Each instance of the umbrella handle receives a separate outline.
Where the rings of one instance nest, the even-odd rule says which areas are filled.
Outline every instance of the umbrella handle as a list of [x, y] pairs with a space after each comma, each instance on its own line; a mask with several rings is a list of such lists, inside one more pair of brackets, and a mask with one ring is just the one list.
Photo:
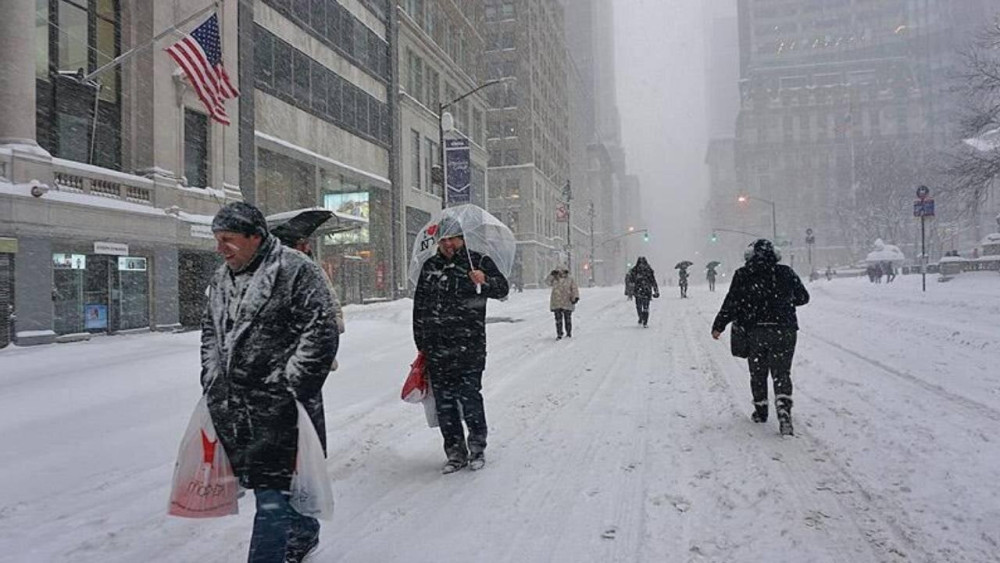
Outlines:
[[481, 294], [482, 290], [482, 285], [480, 284], [476, 284], [476, 292], [477, 294]]

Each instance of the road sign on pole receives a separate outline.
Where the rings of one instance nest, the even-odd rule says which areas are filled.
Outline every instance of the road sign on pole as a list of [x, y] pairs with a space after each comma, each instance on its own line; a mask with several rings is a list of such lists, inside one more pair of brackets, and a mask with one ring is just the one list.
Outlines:
[[921, 222], [921, 262], [922, 284], [922, 291], [926, 292], [926, 269], [927, 264], [925, 223], [927, 217], [934, 217], [934, 200], [930, 197], [930, 191], [927, 186], [922, 185], [917, 188], [916, 193], [918, 200], [914, 202], [914, 216], [920, 218]]

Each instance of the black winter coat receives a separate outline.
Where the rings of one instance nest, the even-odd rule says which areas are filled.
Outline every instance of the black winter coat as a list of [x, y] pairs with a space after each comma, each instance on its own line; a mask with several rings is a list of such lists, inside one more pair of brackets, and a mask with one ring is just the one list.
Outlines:
[[809, 303], [809, 294], [796, 273], [788, 266], [766, 261], [752, 260], [735, 272], [726, 298], [713, 324], [713, 330], [723, 332], [730, 322], [735, 322], [746, 330], [762, 324], [798, 328], [797, 317], [795, 307]]
[[659, 293], [654, 271], [647, 265], [636, 264], [629, 272], [626, 279], [626, 295], [629, 296], [629, 291], [631, 288], [631, 295], [638, 298], [649, 299], [655, 294]]
[[243, 488], [289, 489], [297, 450], [297, 399], [304, 405], [326, 450], [326, 434], [321, 390], [339, 346], [339, 332], [331, 312], [331, 296], [321, 269], [305, 255], [277, 244], [274, 236], [264, 241], [255, 261], [260, 261], [253, 272], [236, 318], [229, 319], [228, 287], [232, 287], [233, 278], [226, 265], [222, 265], [211, 281], [209, 299], [203, 319], [201, 352], [202, 380], [214, 426]]
[[[470, 253], [475, 268], [470, 267], [469, 256], [463, 247], [449, 260], [439, 252], [427, 260], [423, 266], [414, 295], [413, 332], [416, 348], [426, 356], [431, 373], [471, 373], [484, 371], [486, 359], [486, 338], [485, 323], [487, 298], [501, 299], [507, 296], [509, 291], [508, 281], [500, 272], [491, 258], [475, 252]], [[469, 275], [470, 269], [478, 269], [486, 274], [486, 282], [478, 295]]]

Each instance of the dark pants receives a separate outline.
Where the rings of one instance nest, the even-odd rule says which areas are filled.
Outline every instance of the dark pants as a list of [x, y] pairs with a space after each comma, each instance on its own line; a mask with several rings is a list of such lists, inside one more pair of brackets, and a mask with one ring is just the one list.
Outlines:
[[564, 309], [556, 309], [554, 312], [556, 326], [557, 336], [562, 337], [563, 335], [563, 327], [565, 322], [565, 332], [567, 336], [571, 336], [572, 332], [572, 311]]
[[320, 525], [316, 519], [299, 514], [290, 505], [288, 492], [271, 489], [255, 489], [256, 505], [257, 510], [254, 522], [248, 561], [250, 563], [285, 563], [286, 554], [298, 550], [304, 551], [311, 543], [318, 540]]
[[759, 413], [767, 414], [768, 392], [767, 380], [769, 373], [773, 381], [776, 411], [779, 419], [790, 418], [793, 387], [790, 373], [797, 339], [797, 330], [791, 327], [769, 326], [758, 326], [748, 331], [750, 354], [748, 361], [751, 383], [751, 389], [755, 406]]
[[687, 281], [681, 281], [679, 285], [680, 289], [681, 297], [683, 298], [687, 296], [687, 293], [688, 285]]
[[647, 297], [635, 296], [635, 302], [639, 323], [646, 325], [648, 323], [649, 315], [649, 309], [651, 298]]
[[[436, 373], [432, 371], [430, 375], [430, 381], [445, 452], [449, 460], [465, 460], [470, 452], [479, 454], [485, 450], [487, 443], [487, 425], [481, 388], [482, 372], [458, 374], [448, 373]], [[467, 442], [462, 423], [463, 417], [469, 433]]]
[[714, 292], [715, 290], [715, 278], [711, 278], [708, 280], [710, 292]]

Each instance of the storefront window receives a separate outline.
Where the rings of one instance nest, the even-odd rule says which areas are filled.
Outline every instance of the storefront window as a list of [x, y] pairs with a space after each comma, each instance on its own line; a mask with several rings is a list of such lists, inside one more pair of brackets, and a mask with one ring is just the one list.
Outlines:
[[119, 330], [149, 327], [149, 286], [147, 257], [91, 255], [65, 253], [55, 253], [53, 257], [54, 283], [53, 287], [54, 329], [57, 334], [67, 334], [83, 332], [113, 332]]

